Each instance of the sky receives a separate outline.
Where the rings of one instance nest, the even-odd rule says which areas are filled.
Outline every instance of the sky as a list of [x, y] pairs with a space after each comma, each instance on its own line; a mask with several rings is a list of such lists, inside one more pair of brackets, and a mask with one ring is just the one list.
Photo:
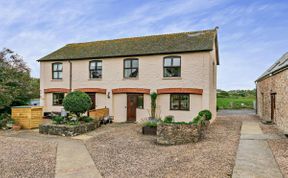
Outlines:
[[212, 29], [219, 26], [218, 32], [220, 63], [218, 67], [218, 88], [226, 90], [239, 89], [255, 89], [255, 80], [270, 66], [288, 50], [288, 0], [172, 0], [80, 0], [10, 0], [0, 0], [0, 49], [5, 48], [11, 49], [23, 57], [32, 70], [31, 75], [39, 78], [39, 64], [36, 60], [63, 46], [68, 43], [72, 43], [148, 35]]

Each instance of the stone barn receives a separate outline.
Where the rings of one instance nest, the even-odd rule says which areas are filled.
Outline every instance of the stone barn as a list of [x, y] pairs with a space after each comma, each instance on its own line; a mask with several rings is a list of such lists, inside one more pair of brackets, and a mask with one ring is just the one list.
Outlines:
[[288, 52], [287, 52], [256, 80], [257, 96], [257, 113], [262, 119], [271, 121], [277, 125], [280, 129], [287, 133], [288, 133]]

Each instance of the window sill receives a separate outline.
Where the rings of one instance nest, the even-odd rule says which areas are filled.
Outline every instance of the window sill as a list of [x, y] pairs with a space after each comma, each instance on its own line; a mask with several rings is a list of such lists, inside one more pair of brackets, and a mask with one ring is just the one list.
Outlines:
[[59, 82], [63, 81], [63, 79], [51, 79], [52, 82]]
[[162, 80], [182, 80], [182, 77], [163, 77]]
[[129, 78], [124, 78], [121, 80], [139, 80], [139, 78], [137, 77], [133, 77]]
[[103, 79], [101, 78], [92, 78], [88, 79], [88, 81], [101, 81]]
[[170, 109], [170, 111], [191, 111], [189, 110], [182, 110]]

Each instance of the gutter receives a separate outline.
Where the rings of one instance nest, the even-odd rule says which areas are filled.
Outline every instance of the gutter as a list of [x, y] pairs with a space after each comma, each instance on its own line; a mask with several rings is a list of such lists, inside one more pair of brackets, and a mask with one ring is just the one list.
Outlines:
[[277, 70], [267, 74], [268, 75], [266, 75], [262, 77], [257, 79], [255, 82], [259, 82], [274, 75], [286, 70], [287, 68], [288, 70], [288, 65], [286, 66], [285, 66], [281, 68], [277, 69]]

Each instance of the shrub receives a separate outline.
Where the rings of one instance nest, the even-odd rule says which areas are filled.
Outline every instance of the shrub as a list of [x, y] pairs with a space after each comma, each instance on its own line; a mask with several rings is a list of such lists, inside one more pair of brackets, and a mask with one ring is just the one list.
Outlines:
[[202, 117], [203, 116], [205, 116], [206, 120], [211, 120], [212, 116], [212, 113], [208, 110], [203, 110], [199, 112], [198, 115]]
[[90, 109], [92, 104], [92, 102], [90, 98], [86, 93], [79, 91], [75, 91], [70, 93], [65, 97], [63, 102], [64, 108], [67, 111], [69, 111], [77, 115], [77, 117], [81, 117], [79, 116], [84, 113]]
[[174, 124], [185, 125], [190, 125], [194, 123], [190, 122], [171, 122]]
[[64, 122], [64, 117], [60, 116], [54, 116], [53, 118], [52, 116], [53, 123], [58, 124], [63, 124]]
[[81, 120], [88, 123], [89, 122], [93, 121], [93, 119], [91, 117], [87, 116], [83, 116], [82, 115]]
[[147, 121], [143, 123], [144, 126], [151, 127], [157, 127], [157, 122], [153, 121]]
[[164, 123], [172, 123], [174, 120], [174, 116], [170, 115], [166, 116], [164, 119]]
[[197, 116], [192, 120], [192, 124], [197, 125], [198, 125], [203, 121], [203, 117], [198, 115], [199, 116]]
[[0, 114], [0, 128], [6, 127], [7, 125], [7, 123], [11, 125], [12, 124], [14, 124], [11, 122], [15, 121], [11, 118], [11, 115], [7, 113], [2, 113], [4, 114]]

